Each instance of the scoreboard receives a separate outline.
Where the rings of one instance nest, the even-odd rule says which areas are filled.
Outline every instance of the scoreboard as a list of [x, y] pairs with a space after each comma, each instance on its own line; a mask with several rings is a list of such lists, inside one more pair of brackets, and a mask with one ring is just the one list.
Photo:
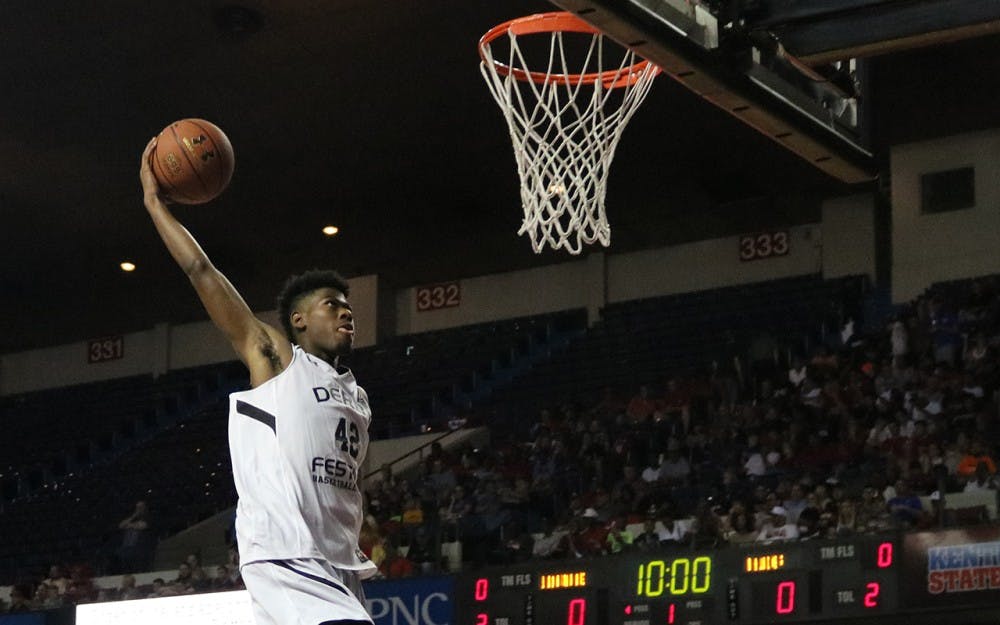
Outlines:
[[966, 531], [927, 532], [903, 535], [892, 534], [702, 550], [686, 548], [576, 560], [540, 561], [464, 573], [457, 578], [454, 591], [455, 625], [748, 625], [848, 620], [911, 623], [910, 614], [936, 613], [928, 623], [939, 624], [965, 614], [958, 622], [1000, 622], [1000, 534], [993, 526], [973, 535]]

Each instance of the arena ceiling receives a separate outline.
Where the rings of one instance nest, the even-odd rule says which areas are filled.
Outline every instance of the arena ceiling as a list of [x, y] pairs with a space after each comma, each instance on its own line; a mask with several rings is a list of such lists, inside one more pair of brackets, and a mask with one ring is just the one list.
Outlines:
[[[158, 321], [185, 322], [205, 317], [185, 279], [166, 254], [144, 212], [137, 177], [139, 155], [147, 140], [168, 122], [185, 117], [209, 118], [226, 130], [236, 150], [236, 173], [229, 191], [212, 204], [175, 211], [256, 310], [272, 308], [274, 294], [287, 274], [315, 266], [335, 266], [348, 276], [378, 273], [387, 285], [403, 286], [569, 260], [565, 253], [532, 254], [528, 240], [516, 236], [521, 211], [509, 136], [479, 74], [476, 41], [490, 26], [516, 16], [555, 9], [541, 0], [348, 0], [287, 3], [265, 0], [245, 0], [239, 5], [199, 0], [159, 3], [107, 0], [95, 3], [15, 0], [4, 3], [0, 26], [0, 353], [149, 328]], [[661, 78], [626, 132], [612, 171], [608, 200], [613, 252], [816, 219], [819, 198], [858, 190], [833, 179], [670, 80]], [[872, 95], [874, 172], [885, 172], [886, 145], [999, 125], [1000, 38], [988, 34], [909, 51], [878, 51]], [[326, 239], [319, 230], [330, 222], [342, 228], [338, 236]], [[129, 275], [117, 265], [127, 258], [139, 267]]]

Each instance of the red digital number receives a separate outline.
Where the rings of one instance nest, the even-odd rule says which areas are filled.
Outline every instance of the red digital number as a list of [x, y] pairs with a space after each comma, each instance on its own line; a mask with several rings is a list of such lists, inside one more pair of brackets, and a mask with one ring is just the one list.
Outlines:
[[474, 597], [476, 601], [483, 601], [487, 599], [488, 595], [488, 578], [481, 578], [476, 580], [475, 587], [475, 592]]
[[671, 603], [669, 606], [668, 612], [667, 625], [673, 625], [675, 622], [675, 604]]
[[584, 625], [585, 621], [586, 603], [586, 599], [578, 598], [570, 601], [568, 608], [567, 619], [567, 625]]
[[477, 616], [475, 625], [487, 625], [489, 619], [487, 613], [481, 613], [477, 615]]
[[887, 568], [891, 566], [893, 562], [893, 545], [890, 541], [879, 545], [877, 553], [877, 564], [879, 568]]
[[776, 614], [789, 614], [793, 612], [795, 608], [795, 596], [796, 584], [792, 581], [786, 581], [778, 583], [776, 597]]
[[867, 592], [864, 597], [864, 604], [866, 608], [873, 608], [878, 606], [878, 599], [880, 592], [880, 584], [875, 582], [871, 582], [866, 585]]

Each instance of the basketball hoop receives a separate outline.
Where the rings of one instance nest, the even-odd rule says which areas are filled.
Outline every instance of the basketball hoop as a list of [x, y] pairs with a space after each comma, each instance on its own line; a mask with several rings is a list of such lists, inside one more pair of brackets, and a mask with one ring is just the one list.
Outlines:
[[[507, 120], [521, 184], [521, 197], [524, 216], [518, 235], [529, 234], [534, 252], [539, 253], [547, 246], [579, 255], [584, 245], [598, 241], [605, 247], [610, 244], [610, 230], [604, 206], [609, 168], [624, 128], [644, 99], [659, 68], [626, 49], [609, 51], [602, 32], [569, 12], [542, 13], [512, 20], [494, 27], [479, 40], [480, 68], [491, 92]], [[530, 70], [518, 37], [549, 34], [548, 45], [535, 50], [536, 66], [541, 58], [545, 70]], [[621, 62], [609, 62], [607, 58], [621, 55]], [[494, 46], [506, 48], [495, 55]], [[565, 33], [574, 33], [570, 42]]]

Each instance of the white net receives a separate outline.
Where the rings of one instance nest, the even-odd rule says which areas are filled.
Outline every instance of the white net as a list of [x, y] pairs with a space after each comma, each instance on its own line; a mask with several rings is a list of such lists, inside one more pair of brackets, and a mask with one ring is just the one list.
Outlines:
[[[584, 246], [598, 241], [604, 246], [610, 245], [610, 227], [604, 210], [609, 168], [624, 127], [645, 97], [658, 70], [628, 50], [606, 41], [602, 34], [573, 33], [572, 55], [567, 53], [567, 33], [557, 32], [530, 35], [532, 39], [549, 36], [546, 68], [530, 70], [515, 33], [509, 28], [506, 37], [481, 46], [483, 76], [507, 120], [520, 179], [524, 216], [518, 235], [528, 234], [535, 252], [540, 253], [546, 246], [579, 255]], [[501, 39], [509, 44], [496, 63], [493, 47], [501, 47]], [[606, 65], [606, 55], [621, 60]], [[579, 45], [581, 37], [590, 39]]]

